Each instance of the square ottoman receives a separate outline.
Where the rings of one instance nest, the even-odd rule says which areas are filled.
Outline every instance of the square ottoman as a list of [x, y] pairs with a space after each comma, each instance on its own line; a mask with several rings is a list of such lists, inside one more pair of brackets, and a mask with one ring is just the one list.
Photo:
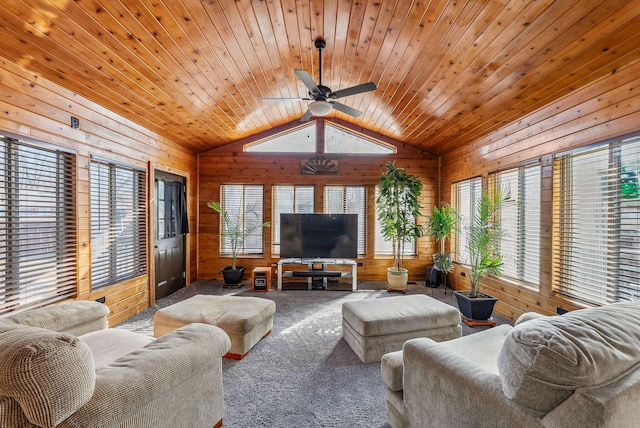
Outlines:
[[454, 307], [425, 295], [420, 294], [347, 302], [342, 305], [342, 315], [343, 337], [353, 350], [364, 363], [379, 362], [383, 354], [401, 350], [404, 342], [410, 339], [421, 337], [427, 337], [437, 341], [443, 341], [461, 337], [462, 331], [459, 311]]
[[192, 323], [203, 323], [217, 326], [227, 333], [231, 341], [231, 349], [223, 357], [241, 360], [259, 340], [269, 334], [273, 326], [273, 317], [276, 307], [275, 302], [264, 298], [231, 296], [197, 295], [182, 301], [158, 310], [154, 318], [154, 336], [159, 337], [182, 326]]

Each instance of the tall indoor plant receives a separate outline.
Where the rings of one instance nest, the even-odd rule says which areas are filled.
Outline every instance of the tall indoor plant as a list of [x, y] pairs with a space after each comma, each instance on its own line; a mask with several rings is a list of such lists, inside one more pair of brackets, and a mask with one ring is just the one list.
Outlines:
[[446, 241], [450, 236], [453, 230], [457, 230], [457, 224], [459, 217], [456, 211], [450, 206], [445, 204], [440, 208], [434, 206], [431, 214], [427, 220], [426, 227], [430, 236], [438, 242], [440, 247], [439, 252], [433, 255], [434, 269], [446, 274], [451, 272], [453, 267], [451, 254], [445, 250], [445, 245]]
[[270, 222], [262, 222], [261, 212], [258, 208], [251, 205], [246, 205], [244, 211], [232, 212], [224, 210], [219, 202], [209, 201], [207, 206], [220, 214], [224, 226], [222, 235], [222, 239], [227, 240], [231, 249], [231, 265], [224, 268], [222, 272], [225, 284], [230, 285], [240, 284], [245, 267], [236, 266], [237, 257], [239, 253], [243, 248], [246, 237], [250, 235], [259, 228], [270, 227]]
[[421, 206], [419, 200], [423, 185], [418, 177], [407, 173], [405, 168], [397, 167], [392, 162], [388, 162], [378, 182], [379, 193], [376, 198], [376, 207], [378, 218], [380, 222], [382, 235], [392, 243], [392, 252], [394, 263], [387, 271], [387, 278], [390, 290], [405, 291], [408, 280], [408, 270], [403, 267], [405, 244], [423, 235], [423, 227], [415, 221], [420, 215]]
[[470, 292], [455, 292], [459, 308], [464, 317], [473, 320], [486, 320], [490, 317], [497, 299], [480, 292], [482, 281], [490, 274], [497, 275], [501, 273], [503, 263], [502, 256], [498, 253], [500, 240], [503, 233], [498, 213], [503, 202], [502, 192], [496, 191], [490, 195], [486, 193], [483, 194], [477, 205], [476, 211], [468, 232], [468, 243], [470, 286]]

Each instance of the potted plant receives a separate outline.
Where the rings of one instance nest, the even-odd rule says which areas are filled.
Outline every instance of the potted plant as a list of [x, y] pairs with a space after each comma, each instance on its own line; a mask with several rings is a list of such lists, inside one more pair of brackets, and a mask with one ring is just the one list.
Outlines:
[[220, 214], [224, 225], [222, 239], [226, 239], [231, 249], [231, 266], [227, 266], [221, 271], [226, 285], [237, 285], [241, 283], [244, 270], [244, 266], [237, 266], [236, 263], [238, 254], [243, 248], [246, 237], [250, 235], [257, 229], [270, 226], [270, 222], [262, 222], [259, 210], [251, 205], [246, 205], [244, 211], [232, 213], [222, 209], [220, 202], [208, 201], [207, 206]]
[[497, 191], [491, 195], [484, 193], [482, 197], [478, 202], [476, 211], [468, 232], [468, 239], [470, 291], [466, 292], [454, 292], [461, 314], [469, 320], [488, 320], [492, 314], [497, 298], [481, 293], [480, 289], [483, 280], [490, 274], [497, 275], [501, 273], [503, 262], [502, 257], [498, 252], [498, 247], [502, 233], [501, 225], [497, 214], [503, 201], [502, 192]]
[[450, 205], [444, 205], [440, 208], [434, 206], [432, 213], [428, 218], [426, 225], [429, 235], [439, 243], [440, 248], [439, 252], [433, 255], [433, 268], [438, 271], [447, 274], [451, 272], [453, 268], [451, 253], [445, 251], [445, 244], [447, 239], [449, 239], [451, 232], [457, 228], [457, 224], [459, 217], [455, 210]]
[[421, 206], [418, 199], [421, 193], [423, 185], [417, 176], [408, 174], [404, 168], [396, 167], [394, 163], [388, 162], [378, 182], [379, 192], [376, 198], [376, 210], [381, 226], [381, 232], [385, 239], [391, 241], [394, 264], [387, 271], [387, 278], [390, 291], [405, 291], [408, 280], [408, 270], [403, 267], [404, 253], [405, 244], [423, 235], [423, 227], [415, 221], [420, 215]]

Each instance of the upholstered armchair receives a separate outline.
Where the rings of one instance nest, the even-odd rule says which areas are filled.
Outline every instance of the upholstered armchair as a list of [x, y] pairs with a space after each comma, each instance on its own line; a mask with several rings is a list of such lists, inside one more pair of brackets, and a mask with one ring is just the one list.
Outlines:
[[547, 317], [531, 313], [522, 315], [514, 327], [504, 325], [445, 342], [437, 342], [425, 338], [408, 340], [401, 351], [385, 354], [381, 363], [382, 376], [387, 386], [387, 420], [392, 427], [528, 427], [608, 427], [612, 428], [637, 427], [640, 422], [640, 311], [640, 302], [612, 304], [604, 307], [574, 311], [560, 316]]
[[0, 319], [0, 426], [5, 427], [195, 427], [211, 427], [221, 424], [223, 413], [223, 396], [221, 359], [230, 347], [230, 341], [225, 332], [217, 327], [203, 324], [191, 324], [157, 339], [121, 329], [107, 329], [108, 307], [95, 302], [75, 301], [29, 311]]

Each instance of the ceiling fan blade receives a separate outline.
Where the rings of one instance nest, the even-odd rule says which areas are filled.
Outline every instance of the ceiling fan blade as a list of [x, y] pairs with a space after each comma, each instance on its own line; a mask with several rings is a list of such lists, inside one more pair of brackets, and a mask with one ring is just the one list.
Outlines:
[[376, 85], [372, 82], [366, 83], [347, 88], [337, 91], [331, 94], [331, 98], [338, 98], [376, 90]]
[[304, 115], [300, 118], [300, 122], [304, 122], [309, 121], [312, 116], [312, 113], [308, 108]]
[[332, 102], [333, 107], [337, 110], [352, 116], [355, 117], [359, 117], [363, 113], [353, 108], [338, 102]]
[[297, 70], [294, 70], [295, 73], [305, 85], [309, 90], [311, 92], [315, 93], [319, 93], [319, 90], [316, 84], [312, 78], [307, 71], [303, 70], [295, 69]]
[[312, 100], [309, 98], [262, 98], [262, 101], [265, 102], [284, 101], [299, 101]]

